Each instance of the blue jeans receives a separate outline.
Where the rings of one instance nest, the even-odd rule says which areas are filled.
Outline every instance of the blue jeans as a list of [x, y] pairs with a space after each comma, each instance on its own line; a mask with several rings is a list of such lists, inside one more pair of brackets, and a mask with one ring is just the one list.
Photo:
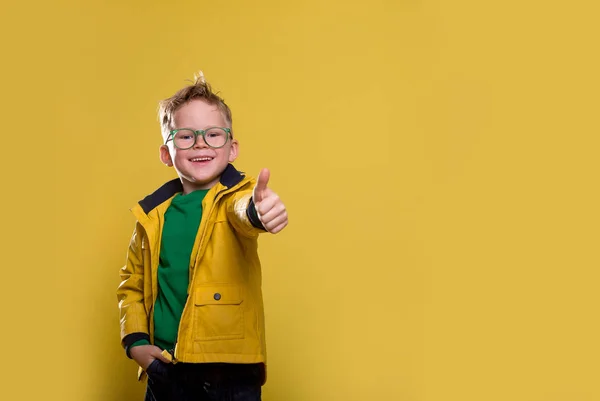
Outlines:
[[217, 363], [197, 364], [179, 363], [172, 365], [156, 360], [147, 368], [148, 380], [145, 401], [261, 401], [261, 387], [264, 375], [264, 366], [260, 364], [227, 364]]

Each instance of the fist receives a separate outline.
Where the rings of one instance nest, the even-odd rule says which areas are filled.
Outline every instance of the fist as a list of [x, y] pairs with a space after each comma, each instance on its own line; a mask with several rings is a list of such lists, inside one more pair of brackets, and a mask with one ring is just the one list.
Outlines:
[[253, 191], [253, 200], [260, 220], [267, 231], [274, 234], [279, 232], [288, 225], [288, 221], [287, 212], [285, 206], [277, 194], [268, 187], [268, 182], [270, 177], [270, 173], [268, 169], [262, 169], [258, 177], [257, 182]]

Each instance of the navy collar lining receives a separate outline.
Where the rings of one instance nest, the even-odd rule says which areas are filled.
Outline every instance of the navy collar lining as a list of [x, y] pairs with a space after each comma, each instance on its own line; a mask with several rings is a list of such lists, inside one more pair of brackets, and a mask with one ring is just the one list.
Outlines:
[[[139, 205], [141, 206], [143, 211], [147, 214], [156, 207], [172, 197], [175, 194], [184, 190], [180, 179], [178, 178], [166, 183], [153, 193], [145, 197], [143, 200], [139, 201]], [[229, 189], [241, 182], [244, 177], [244, 174], [236, 169], [232, 164], [228, 164], [226, 168], [221, 175], [220, 179], [220, 183]]]

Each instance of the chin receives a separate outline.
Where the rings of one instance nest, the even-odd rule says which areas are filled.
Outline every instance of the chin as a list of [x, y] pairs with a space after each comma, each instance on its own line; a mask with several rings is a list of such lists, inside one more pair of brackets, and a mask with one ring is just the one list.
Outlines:
[[187, 179], [188, 182], [193, 186], [199, 189], [203, 189], [201, 188], [207, 189], [213, 186], [212, 184], [218, 182], [219, 178], [218, 176], [191, 176], [192, 179]]
[[223, 169], [216, 168], [213, 166], [206, 166], [198, 169], [190, 168], [186, 169], [180, 172], [180, 177], [186, 180], [189, 184], [191, 186], [198, 189], [206, 189], [211, 187], [218, 182], [221, 174], [225, 169], [226, 165]]

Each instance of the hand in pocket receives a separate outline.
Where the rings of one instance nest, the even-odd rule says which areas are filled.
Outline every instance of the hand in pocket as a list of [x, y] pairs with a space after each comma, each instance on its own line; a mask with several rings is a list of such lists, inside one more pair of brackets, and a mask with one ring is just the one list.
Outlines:
[[155, 361], [161, 361], [168, 364], [170, 362], [167, 358], [162, 355], [162, 351], [160, 348], [153, 345], [139, 345], [131, 348], [130, 353], [131, 356], [141, 368], [147, 371], [150, 365]]

